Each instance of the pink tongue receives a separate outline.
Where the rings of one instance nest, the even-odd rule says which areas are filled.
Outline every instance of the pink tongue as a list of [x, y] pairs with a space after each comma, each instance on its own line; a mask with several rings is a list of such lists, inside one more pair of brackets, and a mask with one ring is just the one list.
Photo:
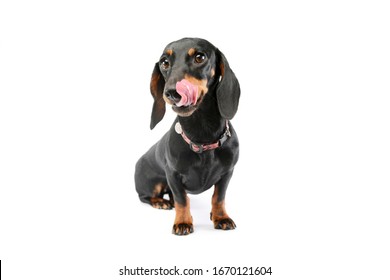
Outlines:
[[185, 79], [184, 79], [179, 82], [176, 83], [176, 90], [181, 97], [181, 99], [177, 104], [176, 102], [176, 106], [180, 107], [183, 106], [195, 105], [197, 101], [198, 90], [198, 86], [194, 85], [187, 80]]

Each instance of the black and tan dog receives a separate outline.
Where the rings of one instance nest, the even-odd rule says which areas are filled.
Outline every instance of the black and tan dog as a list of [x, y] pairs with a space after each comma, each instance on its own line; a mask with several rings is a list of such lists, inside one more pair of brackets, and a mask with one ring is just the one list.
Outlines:
[[[240, 94], [239, 84], [224, 55], [214, 46], [206, 40], [195, 38], [185, 38], [169, 44], [165, 49], [159, 61], [155, 65], [151, 80], [150, 88], [154, 101], [150, 126], [152, 130], [165, 114], [165, 103], [170, 104], [178, 116], [170, 130], [153, 146], [139, 160], [136, 165], [135, 176], [136, 189], [141, 201], [160, 209], [176, 209], [176, 216], [173, 227], [173, 233], [177, 235], [186, 235], [193, 232], [193, 223], [190, 211], [190, 201], [186, 193], [197, 194], [215, 186], [212, 202], [211, 219], [216, 229], [230, 230], [236, 227], [235, 223], [228, 215], [225, 209], [225, 194], [239, 155], [239, 145], [237, 136], [229, 120], [233, 118], [237, 110]], [[164, 198], [167, 193], [169, 200]]]

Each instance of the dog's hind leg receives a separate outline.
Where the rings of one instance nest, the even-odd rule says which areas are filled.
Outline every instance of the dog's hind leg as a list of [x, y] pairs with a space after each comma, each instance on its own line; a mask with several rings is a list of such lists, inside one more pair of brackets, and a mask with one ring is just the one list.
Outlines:
[[[152, 197], [150, 199], [152, 207], [159, 209], [171, 209], [174, 207], [174, 203], [172, 194], [166, 184], [162, 183], [159, 183], [155, 186]], [[164, 197], [165, 193], [169, 195], [169, 200], [165, 199]]]
[[[153, 168], [149, 163], [145, 157], [141, 157], [136, 165], [135, 176], [135, 184], [140, 200], [145, 203], [149, 204], [155, 208], [160, 209], [172, 209], [174, 205], [173, 197], [162, 171], [160, 175], [157, 167]], [[169, 196], [169, 200], [164, 198], [166, 194]]]

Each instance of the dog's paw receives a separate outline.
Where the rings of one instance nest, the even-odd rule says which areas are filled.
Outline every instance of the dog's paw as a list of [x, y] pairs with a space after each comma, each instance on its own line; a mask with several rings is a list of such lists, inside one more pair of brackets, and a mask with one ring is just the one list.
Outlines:
[[168, 200], [160, 198], [153, 198], [152, 197], [151, 202], [152, 207], [159, 209], [169, 210], [173, 208], [174, 206], [172, 202]]
[[192, 224], [183, 223], [179, 223], [181, 224], [174, 224], [172, 231], [173, 234], [178, 235], [187, 235], [194, 232]]
[[228, 217], [229, 218], [225, 218], [217, 219], [213, 220], [214, 226], [215, 229], [230, 230], [232, 230], [236, 228], [236, 225], [232, 219]]

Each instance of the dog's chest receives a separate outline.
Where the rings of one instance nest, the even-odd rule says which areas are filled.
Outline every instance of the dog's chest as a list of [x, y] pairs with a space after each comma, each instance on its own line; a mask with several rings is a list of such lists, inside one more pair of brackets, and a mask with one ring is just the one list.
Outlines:
[[217, 171], [211, 170], [212, 169], [197, 168], [193, 167], [188, 170], [187, 174], [183, 174], [182, 180], [184, 185], [185, 185], [187, 192], [195, 194], [200, 193], [208, 189], [218, 182], [220, 178], [221, 177], [216, 174], [220, 175], [221, 174]]
[[232, 166], [231, 162], [234, 158], [230, 155], [229, 157], [230, 152], [221, 154], [213, 151], [208, 151], [202, 154], [195, 154], [191, 151], [192, 154], [190, 154], [185, 157], [181, 157], [177, 162], [176, 169], [181, 175], [182, 181], [186, 188], [187, 192], [195, 194], [200, 193], [210, 188], [220, 180], [222, 175], [229, 171], [229, 167]]

